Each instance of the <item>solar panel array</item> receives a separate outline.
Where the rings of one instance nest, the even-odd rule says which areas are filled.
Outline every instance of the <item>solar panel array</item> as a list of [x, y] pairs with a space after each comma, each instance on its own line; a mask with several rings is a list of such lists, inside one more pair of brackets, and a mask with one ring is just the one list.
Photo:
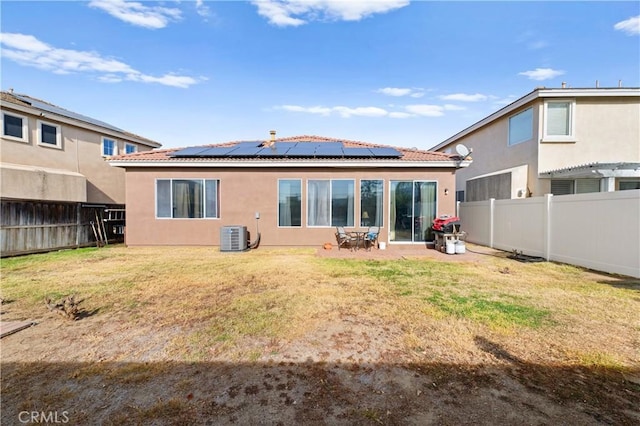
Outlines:
[[81, 121], [119, 132], [125, 131], [107, 123], [79, 114], [67, 110], [35, 99], [17, 94], [13, 94], [14, 97], [29, 104], [34, 107], [46, 112], [48, 112], [62, 116], [75, 119]]
[[250, 142], [240, 142], [234, 145], [225, 147], [190, 147], [182, 149], [170, 154], [170, 157], [179, 158], [398, 158], [402, 157], [402, 153], [395, 148], [387, 147], [345, 147], [342, 142], [315, 142], [311, 141], [291, 142], [275, 142], [270, 145], [261, 141], [254, 141]]

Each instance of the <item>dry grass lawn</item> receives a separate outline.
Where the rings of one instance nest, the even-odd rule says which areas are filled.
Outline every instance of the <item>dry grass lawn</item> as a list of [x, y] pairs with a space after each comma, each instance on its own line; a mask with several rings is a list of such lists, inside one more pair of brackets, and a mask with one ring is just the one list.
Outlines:
[[[72, 424], [446, 424], [502, 422], [524, 424], [632, 424], [640, 422], [640, 281], [552, 263], [525, 264], [489, 255], [480, 261], [455, 263], [408, 256], [401, 260], [318, 257], [315, 249], [261, 249], [244, 253], [222, 253], [210, 248], [131, 248], [111, 246], [100, 249], [83, 249], [2, 260], [2, 321], [35, 320], [38, 325], [2, 339], [2, 424], [15, 424], [21, 412], [65, 412]], [[72, 293], [83, 299], [80, 320], [69, 321], [46, 310], [43, 298], [59, 299]]]

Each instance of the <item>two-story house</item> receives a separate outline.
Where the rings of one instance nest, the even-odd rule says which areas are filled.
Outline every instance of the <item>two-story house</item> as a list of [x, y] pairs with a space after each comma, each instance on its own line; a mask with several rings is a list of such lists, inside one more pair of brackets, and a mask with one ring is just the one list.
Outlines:
[[436, 151], [450, 153], [470, 151], [474, 163], [456, 173], [456, 196], [459, 201], [479, 201], [491, 198], [503, 199], [539, 196], [549, 193], [556, 195], [591, 192], [640, 189], [640, 88], [567, 88], [564, 83], [562, 88], [538, 88], [432, 148]]
[[2, 155], [0, 196], [4, 199], [45, 200], [116, 204], [125, 204], [124, 171], [109, 166], [106, 160], [114, 155], [150, 150], [161, 146], [159, 143], [130, 133], [111, 125], [64, 109], [44, 101], [11, 92], [1, 92], [0, 100], [2, 129], [1, 140]]
[[158, 142], [132, 134], [107, 123], [62, 108], [48, 102], [10, 91], [0, 93], [0, 126], [1, 130], [0, 197], [2, 202], [1, 241], [2, 255], [84, 245], [95, 239], [90, 228], [89, 217], [96, 221], [94, 212], [86, 209], [123, 208], [125, 203], [125, 170], [111, 167], [107, 160], [115, 155], [147, 151], [162, 146]]

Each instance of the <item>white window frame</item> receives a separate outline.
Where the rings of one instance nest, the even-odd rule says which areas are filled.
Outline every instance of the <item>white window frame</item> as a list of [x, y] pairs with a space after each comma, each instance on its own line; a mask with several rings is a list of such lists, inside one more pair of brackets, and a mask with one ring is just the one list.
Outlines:
[[[29, 143], [29, 134], [28, 117], [18, 114], [11, 113], [2, 111], [1, 125], [2, 129], [2, 137], [9, 140], [22, 142]], [[20, 118], [22, 121], [22, 136], [21, 138], [14, 136], [5, 134], [4, 132], [5, 116], [11, 116], [16, 118]]]
[[[138, 152], [138, 148], [137, 145], [129, 143], [125, 143], [124, 150], [124, 154], [134, 153]], [[131, 147], [134, 149], [130, 152], [128, 152], [128, 148]]]
[[[54, 123], [41, 120], [37, 120], [37, 145], [49, 148], [62, 149], [62, 137], [61, 126]], [[45, 125], [56, 128], [56, 145], [48, 143], [42, 141], [42, 125]]]
[[[306, 186], [306, 196], [307, 200], [306, 205], [306, 226], [309, 228], [334, 228], [340, 225], [335, 225], [332, 223], [333, 201], [333, 181], [349, 181], [353, 183], [353, 195], [354, 199], [353, 218], [353, 225], [344, 225], [349, 228], [355, 227], [356, 221], [356, 215], [358, 212], [355, 205], [357, 200], [356, 195], [356, 180], [351, 178], [336, 178], [334, 179], [307, 179]], [[313, 181], [325, 181], [329, 182], [329, 225], [309, 225], [309, 219], [310, 208], [309, 205], [310, 201], [309, 190], [309, 184]]]
[[[576, 101], [572, 99], [554, 99], [544, 101], [543, 136], [541, 142], [576, 142], [576, 134], [575, 130], [576, 126]], [[548, 135], [548, 118], [549, 117], [548, 108], [549, 104], [560, 104], [560, 103], [569, 105], [569, 135]]]
[[[221, 179], [217, 178], [156, 178], [154, 182], [154, 217], [158, 220], [219, 220], [221, 217]], [[176, 180], [201, 181], [203, 190], [203, 216], [196, 218], [173, 217], [174, 212], [173, 203], [173, 181], [177, 181]], [[158, 216], [158, 181], [170, 181], [169, 188], [170, 188], [169, 199], [171, 203], [171, 217], [162, 217]], [[217, 181], [216, 213], [216, 217], [207, 217], [206, 186], [206, 181]]]
[[[508, 119], [508, 135], [507, 133], [508, 141], [508, 146], [513, 146], [525, 142], [530, 141], [533, 137], [533, 108], [529, 107], [515, 114], [511, 115]], [[529, 125], [529, 129], [528, 137], [518, 140], [512, 141], [511, 138], [512, 119], [521, 118], [526, 112], [530, 112], [531, 117]]]
[[[101, 154], [103, 157], [107, 157], [114, 156], [118, 154], [118, 143], [117, 139], [109, 137], [104, 137], [104, 135], [101, 139], [101, 144], [100, 148], [101, 150]], [[105, 140], [113, 141], [114, 145], [112, 154], [106, 154], [105, 151]]]

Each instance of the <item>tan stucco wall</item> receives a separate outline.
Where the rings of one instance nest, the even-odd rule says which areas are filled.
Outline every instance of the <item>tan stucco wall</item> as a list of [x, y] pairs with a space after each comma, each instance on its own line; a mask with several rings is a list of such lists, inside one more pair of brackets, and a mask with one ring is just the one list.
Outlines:
[[[503, 173], [514, 167], [527, 166], [527, 185], [531, 196], [540, 196], [550, 192], [550, 179], [539, 179], [538, 174], [547, 171], [599, 162], [640, 162], [640, 105], [637, 98], [598, 98], [576, 97], [575, 121], [576, 142], [540, 142], [543, 133], [544, 103], [542, 99], [538, 99], [438, 150], [454, 152], [455, 146], [460, 143], [474, 149], [472, 155], [473, 163], [467, 168], [457, 172], [456, 190], [464, 190], [466, 180], [485, 175]], [[508, 147], [508, 121], [510, 117], [533, 106], [533, 139]], [[514, 186], [511, 191], [516, 193], [518, 188]]]
[[[123, 204], [125, 200], [125, 174], [123, 169], [111, 167], [101, 155], [101, 148], [102, 136], [107, 136], [118, 141], [119, 152], [124, 152], [124, 143], [128, 142], [137, 145], [139, 151], [151, 150], [150, 147], [86, 129], [59, 122], [48, 117], [42, 118], [46, 122], [61, 125], [62, 144], [60, 148], [39, 145], [37, 137], [38, 117], [26, 113], [22, 111], [13, 111], [9, 108], [3, 107], [3, 111], [20, 115], [28, 118], [29, 136], [27, 143], [2, 137], [1, 144], [2, 162], [31, 166], [65, 170], [86, 176], [86, 201], [90, 203], [110, 203]], [[26, 191], [17, 198], [31, 199], [34, 191]], [[1, 197], [9, 197], [2, 191]], [[52, 199], [53, 195], [48, 195], [45, 199]], [[62, 201], [76, 201], [71, 199]]]
[[[460, 169], [456, 174], [456, 191], [465, 190], [466, 181], [476, 177], [503, 173], [513, 168], [518, 168], [522, 171], [522, 166], [526, 166], [529, 191], [535, 193], [539, 190], [536, 185], [537, 177], [537, 150], [538, 130], [534, 124], [531, 139], [511, 146], [508, 145], [508, 118], [533, 106], [533, 120], [535, 124], [538, 118], [539, 110], [536, 105], [530, 104], [515, 111], [507, 117], [492, 123], [474, 132], [451, 145], [450, 149], [454, 149], [457, 144], [462, 144], [473, 149], [471, 156], [473, 162], [468, 168]], [[512, 182], [512, 192], [516, 193], [518, 189], [523, 187], [520, 174], [517, 182]]]
[[588, 164], [598, 162], [602, 163], [617, 162], [640, 162], [640, 104], [637, 99], [619, 99], [577, 98], [576, 103], [575, 121], [576, 137], [575, 142], [564, 143], [554, 142], [541, 142], [539, 148], [539, 172], [545, 172], [567, 167]]
[[[256, 230], [255, 212], [260, 212], [259, 226], [261, 235], [261, 246], [318, 246], [326, 242], [335, 243], [335, 228], [307, 228], [306, 223], [306, 179], [355, 179], [356, 190], [355, 213], [359, 211], [359, 191], [360, 179], [384, 179], [384, 223], [380, 235], [380, 241], [388, 242], [389, 218], [389, 188], [391, 180], [425, 180], [438, 182], [437, 215], [455, 214], [454, 169], [421, 169], [405, 170], [389, 168], [385, 169], [250, 169], [239, 168], [213, 169], [127, 169], [126, 199], [127, 211], [126, 242], [130, 246], [143, 245], [220, 245], [220, 226], [245, 225], [251, 234], [251, 239], [255, 240]], [[220, 219], [155, 219], [155, 181], [159, 178], [220, 179]], [[277, 220], [278, 202], [278, 179], [302, 179], [302, 228], [278, 228]], [[449, 189], [449, 195], [444, 195], [444, 189]]]
[[58, 169], [24, 166], [5, 163], [0, 163], [0, 192], [3, 198], [28, 199], [54, 201], [87, 202], [87, 186], [85, 177], [81, 174]]

